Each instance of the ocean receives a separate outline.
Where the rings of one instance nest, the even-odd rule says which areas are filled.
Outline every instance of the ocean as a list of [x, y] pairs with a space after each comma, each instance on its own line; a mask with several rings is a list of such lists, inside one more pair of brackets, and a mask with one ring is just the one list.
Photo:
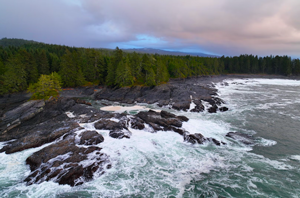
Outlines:
[[[103, 152], [110, 156], [112, 167], [101, 176], [95, 175], [95, 179], [80, 186], [72, 187], [65, 185], [59, 185], [51, 181], [28, 186], [22, 181], [29, 175], [30, 171], [24, 160], [29, 156], [47, 145], [8, 155], [0, 152], [0, 197], [55, 197], [59, 198], [88, 197], [186, 197], [190, 198], [203, 197], [285, 197], [300, 197], [300, 85], [300, 81], [277, 79], [252, 79], [230, 79], [213, 85], [218, 89], [218, 96], [225, 101], [229, 111], [212, 114], [206, 112], [200, 113], [177, 111], [164, 107], [160, 108], [155, 105], [137, 104], [144, 107], [159, 110], [166, 110], [179, 115], [187, 116], [190, 120], [183, 124], [183, 128], [192, 133], [199, 133], [226, 143], [226, 145], [217, 146], [210, 142], [200, 145], [194, 145], [184, 142], [182, 136], [172, 131], [151, 133], [147, 130], [139, 130], [131, 129], [132, 135], [130, 139], [115, 139], [108, 136], [108, 131], [102, 130], [96, 130], [103, 135], [105, 141], [99, 144]], [[226, 137], [227, 132], [239, 132], [253, 136], [254, 143], [250, 145]], [[93, 124], [81, 123], [82, 127], [91, 130], [95, 130]], [[133, 114], [141, 109], [128, 111]], [[2, 142], [0, 148], [6, 143]]]

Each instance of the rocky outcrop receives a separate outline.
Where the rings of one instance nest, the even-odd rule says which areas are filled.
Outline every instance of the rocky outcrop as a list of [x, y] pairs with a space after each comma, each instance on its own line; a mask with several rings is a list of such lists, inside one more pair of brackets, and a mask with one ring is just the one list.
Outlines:
[[217, 90], [207, 85], [199, 85], [197, 79], [188, 79], [186, 80], [176, 81], [171, 81], [167, 84], [165, 84], [153, 87], [143, 87], [139, 86], [131, 87], [114, 88], [114, 89], [106, 87], [102, 89], [94, 94], [94, 98], [98, 100], [103, 100], [116, 101], [131, 104], [135, 102], [142, 103], [146, 103], [150, 104], [157, 103], [158, 106], [168, 105], [174, 109], [186, 111], [190, 110], [191, 103], [194, 102], [195, 106], [190, 112], [201, 112], [205, 110], [205, 109], [201, 101], [206, 101], [212, 106], [208, 110], [208, 112], [213, 113], [219, 111], [218, 105], [219, 106], [224, 103], [221, 99], [217, 97]]
[[[109, 156], [101, 152], [102, 149], [101, 144], [105, 140], [102, 135], [97, 132], [97, 130], [108, 130], [110, 137], [118, 139], [129, 138], [132, 136], [130, 128], [153, 132], [164, 131], [173, 131], [181, 135], [184, 141], [194, 144], [201, 144], [207, 141], [220, 145], [218, 141], [203, 137], [200, 133], [196, 134], [191, 134], [183, 128], [183, 122], [190, 120], [184, 116], [176, 116], [175, 114], [165, 111], [157, 112], [150, 110], [147, 112], [140, 112], [136, 115], [119, 114], [106, 112], [94, 108], [88, 103], [80, 99], [72, 98], [59, 98], [59, 99], [47, 101], [33, 101], [27, 102], [19, 106], [4, 113], [1, 119], [0, 141], [9, 141], [0, 151], [9, 154], [21, 151], [26, 149], [38, 147], [48, 143], [44, 148], [34, 153], [27, 158], [26, 162], [30, 167], [31, 173], [24, 181], [29, 185], [46, 181], [52, 181], [62, 184], [67, 184], [73, 186], [79, 185], [92, 179], [95, 175], [99, 176], [111, 167]], [[79, 123], [94, 123], [95, 130], [85, 131]], [[150, 100], [155, 101], [157, 96], [166, 92], [156, 89], [156, 96]], [[141, 91], [146, 93], [148, 88], [141, 88]], [[144, 100], [143, 94], [138, 97]], [[15, 127], [7, 128], [16, 123]], [[124, 95], [125, 99], [128, 95]]]
[[[26, 162], [30, 167], [31, 173], [25, 180], [28, 185], [45, 181], [53, 181], [62, 184], [67, 184], [73, 186], [79, 185], [92, 179], [94, 174], [100, 175], [104, 173], [107, 168], [108, 170], [111, 166], [109, 162], [108, 156], [100, 152], [102, 148], [94, 146], [92, 146], [104, 141], [104, 139], [101, 135], [94, 131], [86, 131], [81, 133], [79, 144], [76, 143], [75, 133], [64, 136], [64, 139], [41, 150], [33, 154], [27, 158]], [[87, 147], [78, 146], [83, 144], [84, 145], [90, 145]]]
[[25, 103], [14, 109], [7, 112], [1, 117], [0, 122], [0, 132], [5, 133], [19, 125], [23, 122], [32, 118], [42, 111], [44, 106], [45, 106], [45, 102], [44, 101], [36, 100], [32, 100]]
[[96, 129], [99, 129], [110, 130], [109, 135], [110, 136], [114, 138], [120, 139], [125, 138], [130, 138], [131, 134], [132, 133], [128, 130], [127, 125], [128, 125], [127, 122], [123, 122], [121, 121], [117, 122], [109, 120], [104, 119], [99, 121], [94, 125]]

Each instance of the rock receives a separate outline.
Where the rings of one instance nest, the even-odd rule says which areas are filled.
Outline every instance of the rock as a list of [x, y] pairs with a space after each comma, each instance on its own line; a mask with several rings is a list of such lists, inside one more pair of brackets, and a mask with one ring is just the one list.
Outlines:
[[32, 118], [42, 111], [43, 111], [43, 107], [45, 106], [45, 102], [42, 100], [31, 100], [10, 111], [6, 112], [3, 116], [0, 121], [0, 131], [2, 134], [5, 133], [19, 125], [23, 122]]
[[171, 118], [175, 118], [176, 116], [176, 115], [166, 111], [162, 110], [160, 113], [160, 116], [163, 118], [167, 118], [165, 119]]
[[219, 108], [215, 105], [211, 107], [208, 109], [209, 114], [210, 113], [216, 113], [218, 109]]
[[222, 112], [223, 112], [230, 110], [226, 107], [221, 107], [218, 109]]
[[[166, 127], [168, 128], [171, 124], [172, 126], [181, 127], [182, 125], [182, 123], [180, 119], [175, 116], [174, 118], [170, 118], [166, 119], [162, 117], [160, 113], [150, 110], [147, 112], [139, 112], [136, 116], [140, 118], [145, 122], [149, 124], [150, 123], [151, 123], [155, 124], [164, 128]], [[161, 128], [154, 125], [156, 129]], [[168, 113], [163, 113], [164, 116], [168, 115], [166, 114]], [[172, 114], [168, 114], [169, 116]]]
[[184, 141], [189, 142], [193, 144], [199, 143], [197, 144], [203, 144], [206, 140], [203, 135], [199, 133], [194, 133], [196, 134], [192, 134], [186, 135], [184, 137]]
[[141, 130], [145, 128], [144, 123], [144, 121], [138, 117], [135, 117], [130, 120], [131, 126], [132, 128]]
[[110, 136], [117, 139], [128, 138], [130, 138], [131, 134], [131, 133], [128, 129], [122, 128], [124, 129], [116, 129], [109, 132], [109, 136]]
[[205, 108], [202, 103], [201, 100], [194, 100], [194, 103], [197, 105], [191, 110], [189, 111], [193, 112], [202, 112], [206, 109]]
[[96, 100], [100, 100], [104, 99], [112, 101], [117, 101], [123, 103], [127, 103], [131, 104], [135, 102], [152, 104], [156, 102], [158, 106], [170, 105], [173, 109], [186, 111], [189, 110], [192, 99], [195, 103], [196, 107], [190, 111], [193, 112], [200, 112], [204, 111], [204, 107], [201, 103], [201, 100], [204, 100], [210, 103], [211, 106], [218, 105], [224, 103], [221, 99], [217, 97], [216, 89], [212, 88], [205, 84], [199, 85], [198, 79], [194, 78], [182, 80], [175, 79], [165, 84], [153, 87], [149, 87], [133, 86], [135, 87], [110, 88], [106, 87], [94, 94]]
[[104, 140], [103, 136], [95, 131], [86, 131], [80, 134], [81, 139], [80, 137], [80, 143], [78, 144], [83, 145], [95, 145], [100, 143], [104, 141]]
[[169, 118], [166, 120], [168, 125], [171, 125], [177, 127], [182, 127], [182, 123], [180, 119], [176, 118]]
[[125, 138], [130, 138], [131, 134], [131, 133], [125, 125], [120, 121], [121, 122], [116, 122], [109, 120], [101, 120], [98, 122], [94, 124], [95, 128], [98, 129], [110, 130], [109, 135], [114, 138], [120, 139]]
[[16, 140], [9, 143], [0, 150], [0, 152], [6, 152], [6, 154], [9, 154], [25, 150], [31, 148], [35, 148], [43, 145], [44, 144], [52, 142], [61, 137], [65, 135], [73, 132], [79, 129], [79, 125], [78, 124], [74, 122], [66, 124], [67, 123], [59, 122], [54, 122], [50, 120], [48, 121], [35, 126], [30, 129], [26, 127], [20, 129], [20, 134], [22, 133], [23, 137], [16, 139]]
[[177, 102], [172, 105], [172, 108], [178, 110], [182, 110], [187, 111], [190, 107], [190, 101], [183, 101], [181, 102]]
[[44, 181], [52, 181], [56, 182], [60, 184], [67, 184], [71, 186], [76, 186], [81, 184], [92, 179], [94, 174], [100, 175], [103, 174], [106, 168], [110, 168], [110, 164], [108, 158], [108, 156], [100, 152], [101, 148], [93, 146], [87, 147], [80, 147], [76, 146], [75, 141], [75, 134], [70, 134], [62, 140], [56, 143], [46, 147], [41, 150], [36, 152], [26, 159], [26, 164], [28, 164], [32, 173], [24, 181], [29, 185], [36, 183], [38, 184]]
[[225, 145], [227, 144], [225, 143], [221, 141], [221, 142], [217, 140], [214, 138], [207, 138], [207, 140], [212, 142], [216, 145], [218, 146]]
[[98, 121], [98, 122], [94, 124], [94, 127], [97, 129], [109, 130], [113, 130], [120, 129], [120, 130], [124, 128], [124, 127], [121, 123], [109, 120], [102, 120]]
[[250, 145], [254, 144], [254, 140], [252, 136], [247, 134], [245, 134], [238, 132], [230, 132], [226, 134], [226, 137], [233, 138], [231, 139], [237, 140], [243, 143], [243, 144]]
[[178, 116], [176, 117], [182, 121], [187, 122], [189, 119], [185, 116]]

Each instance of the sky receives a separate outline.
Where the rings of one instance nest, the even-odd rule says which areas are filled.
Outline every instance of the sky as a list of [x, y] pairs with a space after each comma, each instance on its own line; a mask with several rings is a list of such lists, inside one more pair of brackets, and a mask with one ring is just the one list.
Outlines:
[[20, 38], [47, 43], [80, 47], [101, 48], [144, 48], [143, 47], [186, 52], [199, 52], [218, 55], [233, 56], [243, 54], [252, 54], [261, 56], [272, 55], [288, 55], [294, 57], [300, 57], [300, 0], [0, 0], [0, 38]]

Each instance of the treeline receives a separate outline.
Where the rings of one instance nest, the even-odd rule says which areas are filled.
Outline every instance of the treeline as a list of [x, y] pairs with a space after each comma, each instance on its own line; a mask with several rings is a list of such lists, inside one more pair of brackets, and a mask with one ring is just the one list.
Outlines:
[[[55, 72], [59, 74], [63, 87], [72, 87], [96, 84], [121, 87], [126, 86], [139, 85], [154, 86], [166, 82], [171, 78], [184, 78], [196, 76], [230, 73], [264, 73], [269, 74], [300, 75], [300, 63], [298, 58], [293, 60], [287, 56], [278, 56], [260, 57], [249, 55], [242, 55], [238, 57], [224, 57], [217, 58], [185, 56], [155, 55], [132, 53], [127, 53], [118, 48], [114, 50], [78, 48], [58, 45], [52, 45], [28, 41], [20, 40], [21, 44], [16, 41], [14, 46], [10, 46], [0, 47], [0, 94], [16, 92], [26, 90], [30, 84], [36, 83], [42, 74], [47, 75]], [[5, 43], [9, 42], [8, 38]]]

